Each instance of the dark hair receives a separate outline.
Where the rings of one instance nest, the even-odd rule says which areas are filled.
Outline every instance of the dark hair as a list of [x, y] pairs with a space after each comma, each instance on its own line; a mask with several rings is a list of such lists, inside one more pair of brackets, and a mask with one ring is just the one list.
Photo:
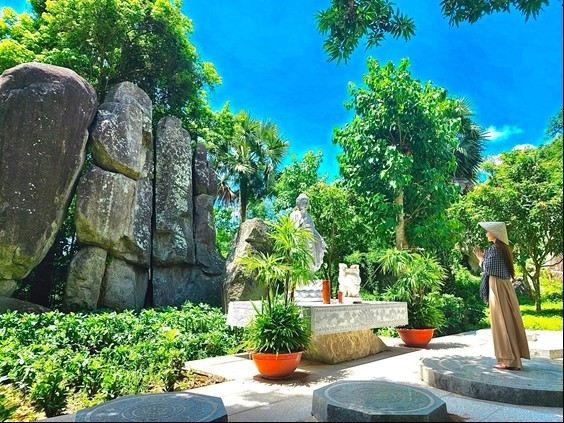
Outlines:
[[510, 246], [501, 241], [496, 239], [494, 244], [498, 252], [500, 253], [503, 260], [513, 279], [515, 277], [515, 273], [513, 261], [513, 255]]

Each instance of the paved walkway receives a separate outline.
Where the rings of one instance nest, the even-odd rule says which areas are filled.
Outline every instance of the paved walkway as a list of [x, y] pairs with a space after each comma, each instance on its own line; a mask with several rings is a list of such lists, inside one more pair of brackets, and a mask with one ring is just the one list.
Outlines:
[[[193, 370], [223, 376], [231, 381], [195, 389], [191, 392], [221, 397], [226, 408], [230, 422], [286, 421], [293, 422], [308, 421], [313, 422], [318, 421], [311, 415], [313, 390], [339, 380], [379, 380], [403, 383], [428, 389], [446, 402], [448, 412], [454, 421], [481, 422], [563, 422], [563, 407], [524, 406], [471, 398], [431, 387], [420, 379], [420, 360], [427, 357], [462, 356], [475, 357], [478, 361], [490, 360], [495, 364], [489, 330], [483, 330], [433, 339], [427, 349], [405, 348], [398, 338], [382, 338], [390, 350], [375, 355], [352, 361], [333, 365], [327, 365], [304, 360], [292, 378], [282, 381], [269, 381], [262, 378], [251, 361], [242, 356], [224, 356], [187, 363]], [[521, 374], [525, 374], [527, 366], [538, 361], [552, 360], [562, 376], [562, 358], [552, 359], [546, 357], [550, 354], [562, 356], [562, 332], [535, 331], [529, 334], [532, 361], [524, 360], [524, 367]], [[536, 372], [530, 383], [544, 385], [545, 375]], [[502, 383], [504, 377], [514, 377], [509, 372], [491, 369]]]
[[[433, 339], [426, 349], [406, 348], [397, 338], [382, 338], [390, 350], [357, 360], [331, 365], [303, 360], [298, 369], [291, 378], [279, 381], [268, 381], [259, 375], [252, 361], [244, 355], [225, 356], [189, 362], [187, 366], [196, 372], [221, 376], [229, 381], [194, 389], [188, 392], [220, 397], [223, 402], [230, 422], [314, 422], [318, 420], [311, 415], [313, 390], [340, 380], [378, 380], [400, 383], [430, 390], [445, 402], [452, 421], [483, 422], [563, 422], [563, 405], [555, 407], [526, 406], [504, 403], [502, 398], [492, 398], [492, 401], [476, 399], [428, 386], [420, 377], [421, 360], [428, 358], [447, 358], [457, 356], [465, 357], [484, 365], [484, 379], [499, 380], [500, 387], [508, 378], [527, 377], [532, 388], [542, 388], [545, 384], [547, 375], [540, 372], [526, 370], [537, 368], [537, 362], [551, 363], [551, 377], [559, 378], [562, 386], [562, 332], [533, 331], [528, 333], [532, 359], [523, 361], [523, 370], [519, 372], [500, 371], [490, 367], [495, 363], [489, 329], [476, 332], [470, 332]], [[50, 421], [75, 421], [77, 415], [67, 415], [45, 420]]]

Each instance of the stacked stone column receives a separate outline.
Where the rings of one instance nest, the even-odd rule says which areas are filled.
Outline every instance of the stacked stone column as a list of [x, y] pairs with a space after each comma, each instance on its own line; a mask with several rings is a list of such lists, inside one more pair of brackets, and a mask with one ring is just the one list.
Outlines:
[[207, 160], [207, 152], [204, 144], [198, 144], [193, 156], [190, 135], [181, 126], [180, 120], [170, 117], [165, 117], [158, 123], [156, 135], [155, 223], [153, 242], [153, 301], [155, 306], [173, 305], [178, 307], [188, 300], [194, 303], [203, 302], [217, 306], [221, 304], [221, 287], [225, 264], [217, 252], [215, 245], [215, 229], [213, 217], [213, 206], [217, 193], [217, 179]]
[[71, 264], [65, 294], [65, 305], [68, 309], [85, 308], [139, 309], [144, 305], [149, 280], [151, 249], [151, 224], [153, 196], [152, 180], [153, 172], [152, 103], [148, 95], [132, 83], [124, 82], [112, 88], [99, 108], [90, 132], [90, 139], [93, 164], [82, 177], [79, 184], [75, 216], [77, 233], [80, 249]]

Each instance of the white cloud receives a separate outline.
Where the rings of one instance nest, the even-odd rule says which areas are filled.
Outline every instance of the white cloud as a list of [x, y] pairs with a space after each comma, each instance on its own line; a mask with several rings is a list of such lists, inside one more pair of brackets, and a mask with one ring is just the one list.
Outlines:
[[513, 147], [513, 150], [527, 150], [531, 149], [536, 148], [534, 145], [530, 144], [518, 144]]
[[515, 126], [504, 125], [501, 129], [497, 129], [494, 125], [487, 128], [486, 133], [486, 137], [491, 141], [502, 141], [507, 139], [513, 135], [523, 133], [522, 129]]

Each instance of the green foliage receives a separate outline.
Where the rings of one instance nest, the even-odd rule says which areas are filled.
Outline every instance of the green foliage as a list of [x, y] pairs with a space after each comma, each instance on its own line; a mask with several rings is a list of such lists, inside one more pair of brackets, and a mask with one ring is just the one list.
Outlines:
[[400, 13], [399, 9], [394, 10], [394, 4], [387, 0], [359, 0], [355, 1], [345, 0], [332, 0], [331, 5], [328, 9], [320, 11], [316, 16], [319, 31], [327, 37], [324, 43], [324, 48], [329, 56], [329, 60], [336, 60], [340, 62], [343, 58], [345, 63], [357, 46], [360, 39], [366, 36], [366, 44], [367, 48], [380, 45], [388, 33], [396, 39], [403, 37], [406, 41], [415, 33], [415, 26], [412, 19]]
[[563, 133], [563, 108], [559, 108], [561, 109], [550, 119], [549, 124], [546, 130], [546, 137], [549, 140], [553, 140], [559, 137], [562, 137]]
[[455, 175], [456, 178], [463, 179], [477, 183], [477, 177], [483, 159], [482, 155], [487, 137], [487, 131], [482, 128], [473, 121], [474, 113], [471, 109], [469, 102], [464, 98], [460, 100], [460, 112], [461, 122], [457, 145], [454, 151], [457, 163]]
[[134, 82], [149, 95], [153, 102], [155, 123], [164, 115], [173, 115], [197, 123], [208, 118], [209, 114], [203, 89], [221, 82], [211, 63], [202, 63], [187, 36], [193, 32], [192, 21], [181, 13], [181, 3], [167, 0], [150, 0], [141, 2], [134, 0], [67, 0], [49, 1], [33, 0], [34, 16], [24, 13], [18, 16], [10, 9], [5, 9], [0, 24], [0, 72], [19, 63], [38, 61], [71, 68], [94, 86], [101, 101], [112, 85], [124, 81]]
[[424, 328], [441, 328], [445, 323], [440, 292], [446, 274], [444, 270], [435, 259], [430, 256], [407, 250], [389, 249], [379, 251], [377, 258], [383, 272], [390, 273], [397, 278], [395, 282], [387, 291], [385, 296], [387, 300], [407, 302], [409, 324], [404, 327], [417, 329]]
[[549, 0], [476, 0], [472, 1], [462, 0], [441, 0], [441, 9], [445, 17], [449, 18], [449, 24], [458, 26], [462, 22], [474, 23], [484, 16], [495, 13], [504, 12], [509, 13], [513, 7], [525, 16], [525, 21], [531, 17], [536, 18], [544, 6], [549, 4]]
[[[283, 216], [277, 221], [269, 224], [272, 229], [268, 236], [273, 240], [273, 248], [272, 253], [268, 254], [261, 253], [251, 254], [238, 258], [238, 264], [243, 265], [247, 272], [254, 275], [261, 285], [267, 287], [267, 297], [262, 302], [260, 309], [255, 306], [256, 316], [245, 329], [245, 348], [251, 351], [274, 353], [302, 351], [310, 345], [311, 332], [309, 323], [302, 317], [300, 309], [295, 305], [293, 296], [295, 287], [312, 280], [311, 266], [313, 259], [308, 243], [313, 238], [313, 234], [305, 228], [298, 228], [288, 216]], [[283, 294], [279, 293], [282, 288]]]
[[208, 148], [212, 155], [212, 160], [219, 177], [219, 200], [225, 204], [232, 204], [236, 199], [239, 203], [239, 216], [240, 222], [245, 221], [247, 216], [247, 207], [249, 203], [256, 203], [265, 198], [270, 194], [277, 173], [277, 169], [288, 150], [288, 142], [282, 137], [276, 124], [269, 120], [259, 121], [242, 111], [235, 116], [230, 115], [227, 104], [221, 114], [221, 125], [218, 125], [217, 131], [226, 135], [213, 137], [208, 143]]
[[[369, 246], [367, 242], [357, 235], [363, 233], [362, 220], [356, 211], [353, 199], [349, 192], [337, 182], [329, 184], [323, 181], [319, 181], [304, 191], [310, 200], [309, 211], [316, 225], [316, 229], [323, 237], [327, 245], [327, 250], [324, 254], [322, 270], [324, 280], [338, 281], [338, 263], [344, 257], [357, 249]], [[337, 283], [331, 285], [336, 289]]]
[[48, 361], [48, 365], [42, 370], [44, 370], [37, 378], [30, 388], [29, 396], [32, 402], [34, 402], [37, 408], [45, 411], [47, 417], [52, 417], [61, 413], [64, 409], [66, 405], [68, 391], [64, 379], [64, 373], [62, 369], [55, 365], [55, 363]]
[[121, 396], [159, 390], [171, 391], [178, 388], [179, 381], [188, 376], [184, 368], [185, 361], [228, 354], [241, 343], [240, 333], [235, 332], [226, 325], [225, 316], [221, 311], [204, 304], [196, 305], [187, 302], [182, 308], [145, 309], [138, 313], [127, 311], [122, 313], [99, 311], [87, 314], [52, 312], [37, 315], [11, 312], [0, 315], [0, 383], [8, 383], [24, 394], [38, 410], [44, 411], [48, 416], [58, 414], [67, 406], [69, 399], [79, 393], [91, 400], [106, 401]]
[[275, 197], [273, 202], [275, 211], [277, 212], [293, 208], [296, 204], [296, 198], [302, 193], [306, 193], [307, 190], [315, 184], [327, 178], [318, 176], [319, 167], [323, 159], [323, 154], [320, 149], [316, 154], [314, 151], [309, 151], [304, 154], [302, 160], [298, 160], [295, 154], [292, 155], [292, 163], [284, 167], [277, 179], [273, 189]]
[[227, 257], [230, 251], [231, 245], [237, 231], [237, 223], [233, 217], [233, 209], [229, 207], [214, 207], [214, 220], [216, 231], [216, 241], [219, 251], [223, 257]]
[[[317, 13], [316, 18], [319, 31], [326, 36], [324, 48], [329, 56], [329, 60], [346, 61], [358, 45], [360, 39], [366, 37], [366, 49], [382, 44], [387, 34], [396, 39], [403, 37], [407, 42], [415, 33], [415, 24], [413, 19], [404, 14], [390, 0], [331, 0], [331, 4], [328, 8]], [[510, 12], [512, 6], [524, 15], [526, 21], [531, 17], [536, 18], [544, 6], [549, 4], [549, 0], [441, 0], [440, 5], [444, 17], [448, 18], [450, 26], [457, 26], [462, 22], [474, 23], [484, 16], [499, 12]]]
[[434, 86], [430, 83], [423, 84], [410, 76], [408, 59], [403, 59], [397, 68], [391, 63], [381, 66], [375, 59], [368, 59], [368, 72], [363, 79], [366, 87], [350, 86], [351, 99], [347, 106], [355, 111], [354, 119], [343, 127], [335, 129], [334, 142], [342, 147], [343, 152], [338, 158], [347, 188], [357, 199], [361, 213], [370, 224], [375, 236], [387, 245], [391, 245], [395, 236], [395, 244], [398, 248], [407, 246], [407, 238], [417, 246], [433, 250], [443, 243], [449, 244], [453, 234], [447, 221], [445, 211], [456, 198], [459, 189], [452, 181], [456, 167], [454, 151], [458, 143], [461, 109], [459, 101], [449, 99], [445, 90]]
[[344, 262], [349, 265], [354, 264], [359, 264], [361, 275], [361, 289], [363, 292], [363, 298], [374, 300], [383, 300], [382, 296], [395, 280], [391, 275], [384, 274], [380, 270], [380, 264], [378, 260], [379, 256], [379, 250], [376, 250], [363, 253], [357, 251], [344, 257]]

